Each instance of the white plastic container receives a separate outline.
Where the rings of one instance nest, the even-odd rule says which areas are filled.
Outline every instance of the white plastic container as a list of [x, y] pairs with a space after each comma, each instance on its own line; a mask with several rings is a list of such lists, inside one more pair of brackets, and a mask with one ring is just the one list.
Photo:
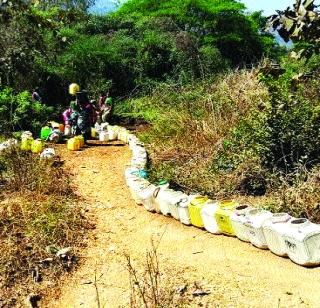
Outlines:
[[117, 133], [116, 132], [112, 130], [108, 130], [108, 132], [109, 140], [112, 141], [117, 140]]
[[175, 192], [174, 196], [173, 194], [170, 200], [169, 198], [169, 208], [171, 216], [175, 218], [176, 220], [180, 220], [179, 212], [178, 209], [178, 205], [179, 203], [184, 201], [188, 201], [188, 196], [182, 192], [180, 191], [175, 191]]
[[99, 134], [99, 141], [100, 141], [104, 142], [109, 141], [109, 136], [108, 132], [104, 131], [100, 131]]
[[287, 253], [290, 259], [294, 262], [301, 265], [306, 266], [314, 266], [320, 264], [320, 225], [312, 223], [307, 219], [302, 218], [298, 219], [292, 219], [288, 225], [284, 233], [285, 233], [283, 237], [287, 248]]
[[190, 217], [189, 212], [189, 204], [193, 197], [194, 199], [195, 195], [191, 195], [187, 197], [187, 199], [180, 200], [177, 204], [178, 211], [179, 217], [181, 223], [187, 225], [191, 225]]
[[130, 167], [125, 169], [125, 178], [127, 186], [131, 186], [129, 184], [131, 180], [134, 180], [139, 178], [138, 173], [140, 169], [136, 167]]
[[109, 123], [107, 122], [103, 122], [105, 123], [101, 123], [101, 125], [100, 125], [96, 123], [95, 126], [95, 127], [97, 131], [99, 130], [108, 131], [108, 129]]
[[231, 223], [235, 233], [236, 237], [243, 241], [248, 242], [250, 241], [249, 236], [248, 229], [245, 225], [246, 220], [247, 222], [246, 214], [247, 214], [249, 210], [253, 209], [253, 207], [249, 205], [243, 204], [245, 205], [240, 205], [236, 207], [235, 211], [230, 217]]
[[176, 193], [174, 190], [167, 188], [159, 191], [156, 198], [156, 201], [158, 205], [157, 207], [159, 208], [161, 213], [166, 216], [168, 216], [171, 214], [170, 209], [170, 202], [176, 197]]
[[163, 180], [162, 181], [161, 180], [157, 186], [156, 190], [154, 192], [152, 201], [153, 205], [153, 207], [157, 213], [161, 213], [159, 203], [157, 199], [159, 192], [165, 189], [168, 189], [169, 187], [169, 183], [167, 181]]
[[68, 137], [69, 136], [70, 136], [72, 132], [71, 127], [71, 126], [67, 124], [68, 125], [65, 125], [64, 131], [64, 135]]
[[246, 226], [249, 237], [249, 242], [250, 240], [251, 244], [261, 249], [267, 249], [268, 247], [266, 240], [264, 235], [262, 226], [266, 220], [272, 217], [272, 213], [268, 211], [261, 209], [252, 209], [247, 212], [246, 217], [247, 219], [244, 225]]
[[286, 213], [277, 213], [272, 215], [272, 217], [266, 220], [263, 225], [263, 230], [266, 241], [269, 249], [275, 254], [281, 256], [287, 256], [287, 247], [284, 239], [284, 235], [290, 223], [292, 217]]
[[131, 161], [131, 166], [141, 168], [143, 169], [145, 167], [147, 163], [147, 159], [145, 158], [132, 158]]
[[132, 196], [137, 205], [141, 205], [143, 204], [142, 200], [139, 196], [139, 192], [151, 184], [147, 181], [147, 180], [139, 178], [130, 182], [130, 184], [129, 188]]
[[157, 187], [155, 185], [151, 184], [150, 185], [138, 191], [138, 196], [142, 201], [142, 203], [146, 210], [147, 210], [154, 213], [155, 209], [153, 205], [153, 199], [154, 191], [155, 191]]
[[21, 140], [24, 139], [32, 138], [33, 136], [31, 132], [29, 131], [24, 131], [21, 135]]
[[218, 204], [217, 202], [212, 200], [208, 200], [205, 204], [203, 208], [201, 210], [201, 216], [204, 224], [204, 228], [209, 232], [215, 234], [221, 234], [221, 231], [215, 219], [215, 214], [218, 208]]
[[55, 150], [52, 148], [45, 148], [41, 154], [40, 155], [41, 158], [48, 158], [46, 159], [53, 158], [55, 155]]

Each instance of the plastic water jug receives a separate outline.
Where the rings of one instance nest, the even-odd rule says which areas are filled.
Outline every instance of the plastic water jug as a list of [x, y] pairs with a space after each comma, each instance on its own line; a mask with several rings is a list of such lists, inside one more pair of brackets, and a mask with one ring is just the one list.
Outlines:
[[147, 158], [147, 152], [145, 148], [140, 146], [135, 146], [132, 150], [132, 154], [134, 158]]
[[167, 189], [163, 189], [159, 190], [159, 191], [156, 198], [156, 202], [158, 203], [158, 207], [160, 211], [163, 215], [168, 216], [171, 214], [170, 209], [169, 203], [171, 202], [172, 198], [174, 198], [176, 194], [177, 193], [173, 190], [169, 188], [165, 188]]
[[128, 187], [132, 186], [131, 185], [131, 182], [136, 180], [139, 179], [147, 179], [147, 173], [144, 169], [140, 169], [135, 167], [131, 167], [126, 169], [126, 182]]
[[77, 135], [79, 136], [75, 136], [74, 139], [79, 142], [79, 146], [80, 148], [84, 147], [85, 143], [84, 138], [82, 135]]
[[140, 168], [145, 168], [145, 167], [147, 164], [147, 159], [145, 158], [132, 158], [131, 161], [131, 166], [132, 166]]
[[219, 227], [220, 231], [224, 234], [232, 236], [236, 236], [233, 228], [232, 225], [230, 217], [233, 212], [234, 212], [236, 207], [239, 206], [239, 203], [235, 201], [231, 200], [224, 200], [220, 202], [218, 202], [218, 208], [216, 212], [215, 213], [215, 218]]
[[180, 222], [183, 224], [187, 225], [191, 225], [191, 222], [189, 212], [189, 205], [191, 201], [195, 196], [196, 195], [190, 195], [192, 196], [188, 196], [187, 200], [183, 199], [178, 202], [177, 205], [179, 216]]
[[138, 193], [139, 198], [142, 200], [142, 203], [146, 210], [153, 212], [155, 211], [155, 209], [153, 205], [153, 200], [154, 193], [157, 188], [155, 185], [151, 184], [150, 185], [140, 190]]
[[69, 94], [73, 95], [77, 95], [75, 94], [80, 91], [80, 86], [78, 84], [74, 83], [73, 83], [69, 85]]
[[182, 192], [180, 191], [175, 191], [175, 192], [168, 201], [169, 209], [171, 216], [175, 218], [176, 220], [180, 220], [180, 217], [178, 209], [178, 204], [181, 202], [187, 202], [188, 200], [188, 196]]
[[169, 187], [169, 183], [165, 180], [160, 180], [156, 186], [157, 186], [156, 190], [154, 191], [153, 200], [153, 206], [155, 210], [157, 213], [161, 213], [160, 206], [159, 202], [158, 195], [161, 190], [168, 189]]
[[54, 121], [49, 121], [51, 122], [47, 122], [51, 125], [52, 129], [58, 129], [60, 132], [60, 124], [59, 123]]
[[120, 128], [118, 135], [118, 139], [123, 142], [128, 143], [128, 139], [129, 133], [127, 130], [122, 128], [121, 130]]
[[44, 158], [49, 159], [54, 157], [55, 155], [55, 150], [52, 148], [47, 148], [43, 150], [40, 156], [42, 158]]
[[266, 220], [272, 217], [272, 213], [268, 211], [261, 209], [252, 209], [247, 212], [246, 216], [247, 220], [245, 224], [247, 228], [250, 242], [255, 246], [261, 249], [267, 249], [268, 247], [266, 240], [264, 235], [262, 226]]
[[29, 138], [23, 138], [21, 141], [20, 149], [23, 151], [30, 151], [31, 149], [32, 141], [33, 143], [33, 138], [27, 137]]
[[41, 139], [45, 141], [49, 139], [48, 138], [51, 133], [52, 129], [48, 126], [45, 126], [41, 128], [40, 137]]
[[139, 169], [135, 167], [129, 167], [125, 169], [125, 178], [127, 186], [129, 186], [129, 182], [131, 179], [135, 179], [138, 178], [138, 174], [137, 174], [139, 171]]
[[285, 232], [289, 225], [292, 217], [286, 213], [277, 213], [272, 215], [272, 217], [266, 220], [263, 225], [263, 230], [266, 241], [269, 249], [275, 254], [281, 256], [287, 256], [287, 248], [285, 243], [284, 236]]
[[208, 197], [204, 196], [195, 196], [191, 201], [188, 208], [189, 210], [189, 212], [191, 224], [197, 227], [202, 228], [204, 227], [204, 224], [201, 215], [201, 211], [205, 204], [208, 200]]
[[95, 128], [91, 127], [91, 138], [96, 139], [97, 137], [97, 130]]
[[41, 139], [36, 139], [35, 141], [34, 139], [31, 145], [31, 149], [32, 153], [38, 154], [42, 152], [43, 148], [43, 144]]
[[113, 130], [112, 129], [108, 129], [109, 140], [112, 141], [117, 140], [117, 138], [118, 134]]
[[252, 206], [244, 204], [245, 205], [240, 205], [236, 207], [234, 213], [231, 214], [230, 218], [233, 229], [237, 238], [243, 241], [248, 242], [250, 241], [249, 236], [248, 229], [245, 225], [245, 224], [247, 220], [246, 215], [251, 209], [255, 209]]
[[72, 151], [76, 151], [80, 150], [80, 143], [78, 139], [76, 138], [70, 138], [67, 142], [67, 146], [68, 150]]
[[114, 141], [112, 140], [117, 140], [118, 138], [119, 127], [110, 125], [108, 125], [107, 129], [109, 136], [109, 140]]
[[109, 136], [108, 132], [104, 131], [100, 131], [99, 134], [99, 141], [100, 141], [104, 142], [109, 141]]
[[104, 122], [103, 124], [102, 122], [100, 126], [97, 122], [95, 125], [95, 127], [97, 131], [99, 130], [108, 131], [109, 122], [108, 124], [108, 122]]
[[28, 131], [24, 131], [21, 135], [21, 140], [24, 139], [29, 138], [33, 138], [33, 136], [32, 132]]
[[71, 134], [71, 126], [69, 125], [65, 125], [64, 134], [66, 136], [70, 136]]
[[134, 181], [131, 182], [129, 188], [132, 196], [137, 205], [143, 205], [143, 200], [140, 198], [139, 193], [144, 189], [150, 185], [150, 184], [147, 180], [139, 178]]
[[287, 253], [290, 259], [294, 262], [301, 265], [306, 266], [314, 266], [320, 264], [320, 225], [312, 223], [307, 219], [303, 218], [293, 219], [292, 218], [284, 233], [284, 239], [287, 249]]
[[221, 234], [221, 231], [219, 227], [215, 218], [215, 214], [218, 208], [218, 201], [208, 200], [207, 201], [201, 210], [201, 216], [203, 221], [204, 227], [208, 232], [215, 234]]

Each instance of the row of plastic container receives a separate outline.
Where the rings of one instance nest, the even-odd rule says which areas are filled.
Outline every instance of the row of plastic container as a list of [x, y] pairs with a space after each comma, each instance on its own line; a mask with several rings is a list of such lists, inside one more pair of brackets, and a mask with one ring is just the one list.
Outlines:
[[128, 142], [127, 138], [130, 133], [126, 129], [119, 126], [114, 126], [110, 125], [107, 123], [103, 123], [100, 125], [96, 124], [94, 128], [92, 128], [91, 133], [92, 138], [98, 139], [103, 142], [108, 141], [121, 140], [125, 142]]
[[289, 257], [295, 263], [306, 266], [315, 266], [320, 264], [320, 225], [315, 224], [304, 218], [295, 218], [285, 213], [278, 213], [274, 214], [269, 211], [244, 204], [240, 204], [234, 200], [214, 201], [205, 196], [195, 195], [188, 196], [184, 192], [171, 190], [166, 180], [156, 184], [150, 183], [144, 170], [147, 162], [147, 153], [142, 143], [133, 135], [126, 131], [126, 137], [124, 141], [128, 143], [132, 153], [131, 166], [125, 170], [126, 183], [136, 203], [145, 207], [148, 211], [160, 213], [166, 216], [171, 216], [186, 225], [191, 225], [204, 229], [213, 234], [222, 234], [236, 237], [261, 249], [270, 249], [274, 254], [285, 257]]

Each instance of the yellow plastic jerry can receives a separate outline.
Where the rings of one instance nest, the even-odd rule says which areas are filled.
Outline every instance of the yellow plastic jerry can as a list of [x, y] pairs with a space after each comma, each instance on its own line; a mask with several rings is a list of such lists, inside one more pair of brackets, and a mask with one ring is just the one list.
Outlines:
[[69, 93], [72, 95], [76, 95], [77, 92], [80, 91], [80, 86], [78, 84], [74, 83], [73, 83], [69, 85]]
[[42, 152], [43, 148], [43, 144], [41, 139], [36, 139], [35, 141], [34, 139], [31, 145], [31, 149], [32, 153], [38, 154]]
[[74, 151], [78, 151], [80, 148], [80, 144], [79, 140], [75, 138], [72, 138], [68, 140], [67, 145], [68, 150]]
[[85, 143], [84, 138], [82, 135], [78, 135], [78, 136], [73, 137], [79, 141], [80, 148], [84, 147]]
[[234, 212], [236, 207], [239, 206], [239, 203], [233, 200], [225, 200], [218, 202], [218, 207], [215, 216], [216, 221], [221, 232], [228, 235], [235, 236], [235, 234], [234, 230], [232, 226], [230, 217], [233, 212]]
[[189, 213], [191, 224], [197, 227], [202, 228], [204, 227], [204, 224], [201, 215], [201, 210], [205, 204], [208, 200], [208, 197], [204, 196], [197, 196], [193, 198], [189, 204], [188, 209], [189, 209]]
[[91, 130], [91, 138], [96, 139], [97, 137], [97, 130], [96, 129], [92, 127]]
[[29, 138], [22, 138], [20, 148], [23, 151], [29, 151], [31, 150], [31, 146], [33, 141], [33, 138], [31, 137], [27, 137]]

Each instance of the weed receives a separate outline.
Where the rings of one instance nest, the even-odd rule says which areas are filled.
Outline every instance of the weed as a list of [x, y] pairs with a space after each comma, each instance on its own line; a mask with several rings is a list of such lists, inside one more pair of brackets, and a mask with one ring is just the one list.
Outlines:
[[45, 249], [50, 245], [54, 245], [57, 249], [71, 246], [75, 249], [83, 245], [83, 238], [88, 224], [84, 217], [75, 197], [72, 193], [67, 175], [50, 160], [42, 160], [32, 154], [23, 152], [15, 147], [1, 154], [1, 167], [3, 183], [0, 206], [0, 296], [8, 306], [17, 304], [23, 296], [24, 297], [31, 292], [37, 294], [41, 288], [40, 284], [34, 283], [43, 280], [56, 280], [61, 273], [71, 268], [72, 260], [60, 260]]
[[184, 307], [187, 303], [187, 299], [177, 292], [174, 283], [178, 281], [182, 277], [175, 277], [175, 279], [169, 278], [165, 271], [161, 271], [158, 253], [158, 246], [151, 240], [151, 249], [146, 252], [145, 262], [143, 270], [139, 270], [134, 264], [129, 254], [125, 254], [126, 261], [126, 265], [129, 275], [131, 295], [130, 296], [130, 307], [134, 308], [139, 307], [151, 308], [170, 307]]

